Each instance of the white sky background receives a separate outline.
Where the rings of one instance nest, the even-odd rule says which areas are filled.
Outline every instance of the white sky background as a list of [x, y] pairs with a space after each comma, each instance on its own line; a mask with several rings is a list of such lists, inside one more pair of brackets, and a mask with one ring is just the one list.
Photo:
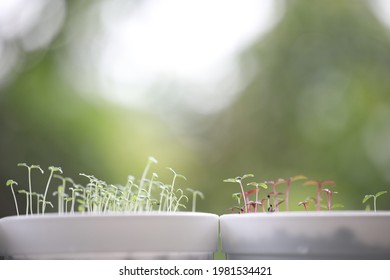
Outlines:
[[[240, 86], [238, 62], [238, 56], [253, 40], [261, 38], [274, 27], [283, 15], [283, 0], [172, 0], [156, 1], [102, 0], [92, 2], [90, 9], [77, 11], [71, 20], [74, 25], [69, 32], [69, 45], [65, 46], [66, 54], [60, 62], [61, 68], [69, 80], [79, 91], [94, 94], [99, 93], [107, 99], [133, 107], [147, 109], [155, 99], [177, 104], [187, 110], [205, 114], [217, 112], [232, 103]], [[15, 74], [23, 61], [23, 53], [46, 48], [59, 31], [66, 15], [66, 5], [64, 0], [0, 0], [0, 86], [9, 80], [11, 73]], [[371, 4], [375, 13], [384, 24], [390, 27], [390, 0], [371, 0]]]
[[[74, 45], [70, 53], [70, 66], [67, 70], [77, 75], [76, 84], [85, 91], [93, 91], [84, 81], [90, 80], [92, 84], [98, 83], [100, 92], [109, 99], [133, 106], [144, 107], [150, 106], [150, 101], [157, 96], [166, 100], [171, 98], [186, 108], [201, 113], [211, 113], [219, 110], [230, 104], [234, 98], [238, 85], [237, 56], [250, 42], [269, 31], [280, 18], [279, 1], [271, 0], [228, 1], [224, 0], [186, 0], [146, 1], [133, 5], [128, 1], [117, 0], [115, 1], [104, 1], [95, 6], [86, 29], [72, 33]], [[96, 14], [100, 18], [101, 32], [90, 34], [92, 22], [96, 21]], [[71, 69], [80, 69], [80, 57], [85, 64], [82, 71], [88, 77], [80, 81], [80, 74]], [[70, 75], [71, 80], [75, 81], [76, 77]]]

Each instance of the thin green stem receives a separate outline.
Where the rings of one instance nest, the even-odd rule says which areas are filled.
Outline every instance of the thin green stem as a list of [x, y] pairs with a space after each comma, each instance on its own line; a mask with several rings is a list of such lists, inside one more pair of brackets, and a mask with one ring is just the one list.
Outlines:
[[47, 182], [43, 198], [42, 210], [42, 214], [46, 213], [45, 212], [46, 204], [47, 204], [46, 199], [48, 189], [54, 172], [57, 171], [59, 171], [61, 174], [62, 172], [61, 168], [57, 167], [50, 166], [49, 168], [50, 172], [49, 178]]
[[11, 190], [13, 195], [14, 200], [17, 214], [18, 217], [19, 215], [18, 204], [17, 203], [16, 196], [14, 191], [13, 186], [11, 186]]

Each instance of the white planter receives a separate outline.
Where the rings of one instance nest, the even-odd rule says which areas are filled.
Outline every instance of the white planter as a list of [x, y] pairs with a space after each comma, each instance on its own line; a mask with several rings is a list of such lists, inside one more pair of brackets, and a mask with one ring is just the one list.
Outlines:
[[213, 214], [184, 212], [174, 213], [117, 214], [101, 215], [66, 215], [60, 216], [56, 214], [25, 216], [14, 216], [0, 219], [0, 243], [3, 247], [3, 253], [6, 259], [212, 259], [214, 253], [218, 248], [218, 216]]
[[220, 231], [223, 251], [229, 259], [390, 259], [390, 212], [342, 211], [322, 212], [286, 212], [242, 214], [229, 214], [220, 216]]

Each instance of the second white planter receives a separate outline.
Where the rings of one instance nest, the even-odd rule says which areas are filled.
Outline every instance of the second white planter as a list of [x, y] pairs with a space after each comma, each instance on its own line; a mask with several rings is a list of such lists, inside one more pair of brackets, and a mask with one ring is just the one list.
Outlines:
[[220, 229], [222, 249], [228, 259], [390, 259], [390, 212], [341, 211], [323, 212], [255, 213], [251, 214], [229, 214], [220, 216]]

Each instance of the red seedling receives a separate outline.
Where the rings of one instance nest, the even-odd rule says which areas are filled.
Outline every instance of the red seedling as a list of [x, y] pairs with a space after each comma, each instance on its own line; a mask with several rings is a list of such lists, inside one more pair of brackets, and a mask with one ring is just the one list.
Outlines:
[[307, 180], [307, 177], [302, 175], [297, 175], [284, 180], [284, 181], [286, 184], [286, 197], [285, 195], [286, 201], [286, 211], [290, 210], [289, 209], [289, 195], [292, 183], [299, 180]]
[[305, 200], [306, 201], [302, 201], [298, 203], [298, 206], [303, 206], [306, 212], [307, 211], [308, 211], [307, 207], [309, 203], [309, 201]]
[[328, 210], [331, 210], [332, 208], [332, 198], [333, 194], [337, 194], [337, 192], [335, 192], [329, 189], [323, 189], [322, 191], [326, 193], [327, 202], [327, 206]]
[[244, 204], [244, 210], [246, 214], [248, 212], [247, 205], [248, 204], [247, 201], [246, 193], [245, 192], [242, 184], [242, 180], [249, 177], [254, 177], [254, 175], [252, 174], [246, 174], [241, 177], [239, 176], [235, 178], [233, 178], [225, 179], [224, 182], [228, 182], [239, 183]]
[[316, 209], [318, 211], [320, 211], [321, 207], [321, 196], [322, 188], [325, 186], [334, 186], [335, 184], [336, 183], [332, 180], [319, 181], [313, 180], [309, 180], [302, 185], [307, 186], [311, 185], [316, 186], [317, 190]]

